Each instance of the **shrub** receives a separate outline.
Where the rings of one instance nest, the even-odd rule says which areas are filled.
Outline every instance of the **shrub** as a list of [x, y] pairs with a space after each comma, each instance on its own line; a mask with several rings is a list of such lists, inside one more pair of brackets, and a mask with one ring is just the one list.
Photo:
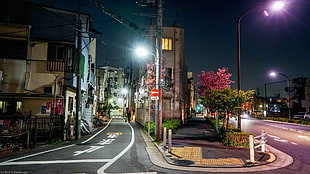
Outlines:
[[[152, 121], [150, 123], [150, 135], [153, 136], [155, 135], [155, 123], [156, 122]], [[148, 123], [147, 121], [144, 125], [144, 128], [147, 132], [148, 130]]]
[[177, 129], [178, 128], [182, 125], [181, 121], [177, 119], [173, 119], [169, 120], [165, 120], [162, 125], [163, 129], [165, 126], [167, 129], [167, 130], [171, 129], [173, 134], [174, 133], [175, 133]]
[[223, 139], [222, 137], [222, 141], [223, 145], [228, 146], [238, 146], [249, 147], [249, 136], [250, 134], [246, 132], [242, 132], [230, 131], [225, 133]]
[[[171, 129], [173, 133], [175, 133], [178, 127], [179, 128], [182, 124], [182, 122], [180, 120], [176, 119], [173, 119], [169, 120], [164, 120], [162, 124], [163, 129], [165, 126], [167, 129], [167, 130]], [[156, 122], [152, 121], [150, 123], [150, 135], [153, 136], [155, 135], [155, 123]], [[144, 125], [144, 128], [147, 132], [148, 130], [148, 123], [147, 121]]]

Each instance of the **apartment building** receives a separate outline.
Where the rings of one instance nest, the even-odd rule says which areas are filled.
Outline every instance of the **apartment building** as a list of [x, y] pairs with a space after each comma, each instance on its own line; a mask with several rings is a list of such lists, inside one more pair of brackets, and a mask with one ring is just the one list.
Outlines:
[[[184, 29], [177, 26], [171, 27], [163, 27], [163, 36], [162, 41], [163, 59], [162, 68], [166, 70], [162, 73], [162, 77], [169, 77], [172, 81], [172, 86], [169, 88], [163, 88], [161, 109], [162, 113], [162, 120], [175, 118], [185, 122], [189, 116], [188, 112], [193, 104], [189, 100], [188, 82], [187, 73], [187, 69], [185, 61], [184, 46]], [[146, 65], [144, 64], [140, 66], [140, 73], [137, 81], [135, 97], [136, 109], [137, 111], [135, 115], [136, 121], [142, 124], [148, 121], [149, 116], [151, 121], [154, 121], [154, 101], [148, 101], [150, 90], [147, 88], [146, 81], [148, 75], [146, 72]], [[155, 38], [153, 40], [155, 43]], [[190, 88], [193, 90], [195, 88]], [[152, 42], [152, 39], [149, 40]], [[193, 81], [189, 82], [192, 83]]]
[[[0, 20], [0, 73], [1, 77], [0, 86], [0, 120], [7, 120], [18, 119], [22, 122], [24, 118], [33, 116], [42, 117], [48, 117], [52, 116], [61, 118], [62, 124], [66, 124], [67, 120], [75, 118], [77, 100], [80, 100], [80, 117], [86, 120], [91, 124], [94, 113], [95, 83], [96, 39], [90, 37], [90, 27], [91, 19], [90, 15], [71, 11], [62, 10], [26, 2], [13, 0], [4, 2], [0, 8], [1, 13]], [[81, 83], [79, 87], [77, 81], [77, 75], [81, 76]], [[81, 98], [77, 98], [77, 90], [81, 89]]]

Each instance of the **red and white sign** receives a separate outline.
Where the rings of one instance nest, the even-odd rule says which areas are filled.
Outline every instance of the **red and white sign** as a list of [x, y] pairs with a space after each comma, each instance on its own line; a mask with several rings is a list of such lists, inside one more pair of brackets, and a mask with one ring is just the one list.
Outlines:
[[159, 90], [157, 89], [152, 89], [151, 91], [151, 95], [150, 93], [151, 97], [155, 97], [159, 96]]

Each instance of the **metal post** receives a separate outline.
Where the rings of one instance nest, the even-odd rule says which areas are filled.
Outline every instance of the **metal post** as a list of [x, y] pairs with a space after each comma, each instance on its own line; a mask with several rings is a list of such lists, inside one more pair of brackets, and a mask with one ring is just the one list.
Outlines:
[[254, 144], [253, 135], [249, 135], [249, 139], [250, 153], [250, 162], [254, 163], [252, 162], [256, 161], [254, 159]]
[[288, 106], [289, 116], [289, 120], [291, 120], [291, 105], [290, 92], [290, 81], [288, 77], [287, 79], [288, 93]]
[[168, 152], [171, 152], [172, 144], [172, 131], [173, 130], [169, 129], [168, 134]]
[[26, 149], [30, 149], [29, 148], [30, 134], [30, 131], [27, 131], [26, 134], [27, 134], [26, 137], [27, 135], [26, 144]]
[[264, 153], [265, 153], [265, 148], [266, 138], [265, 131], [262, 131], [261, 134], [262, 135], [261, 138], [261, 152]]
[[266, 103], [264, 103], [264, 111], [265, 109], [264, 115], [266, 118], [268, 111], [268, 105], [267, 92], [267, 85], [265, 82], [264, 86], [265, 90], [265, 99]]
[[[241, 88], [241, 23], [242, 17], [248, 13], [250, 11], [254, 9], [262, 7], [262, 5], [257, 5], [259, 6], [256, 6], [249, 8], [243, 12], [241, 14], [238, 18], [237, 23], [237, 85], [238, 93], [240, 92]], [[238, 129], [242, 130], [241, 129], [241, 119], [240, 112], [238, 109]]]
[[163, 136], [163, 144], [162, 142], [163, 146], [166, 146], [167, 141], [166, 143], [167, 139], [167, 129], [168, 128], [164, 127]]
[[150, 120], [151, 115], [150, 117], [151, 113], [150, 115], [151, 109], [151, 100], [149, 95], [148, 100], [149, 109], [148, 112], [148, 141], [150, 141], [150, 122], [151, 118]]

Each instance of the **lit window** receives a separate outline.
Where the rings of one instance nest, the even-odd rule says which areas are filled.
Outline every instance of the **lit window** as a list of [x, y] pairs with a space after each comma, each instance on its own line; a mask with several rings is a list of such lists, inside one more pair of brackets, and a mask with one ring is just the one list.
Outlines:
[[166, 38], [162, 38], [162, 49], [165, 50], [172, 50], [172, 39]]

